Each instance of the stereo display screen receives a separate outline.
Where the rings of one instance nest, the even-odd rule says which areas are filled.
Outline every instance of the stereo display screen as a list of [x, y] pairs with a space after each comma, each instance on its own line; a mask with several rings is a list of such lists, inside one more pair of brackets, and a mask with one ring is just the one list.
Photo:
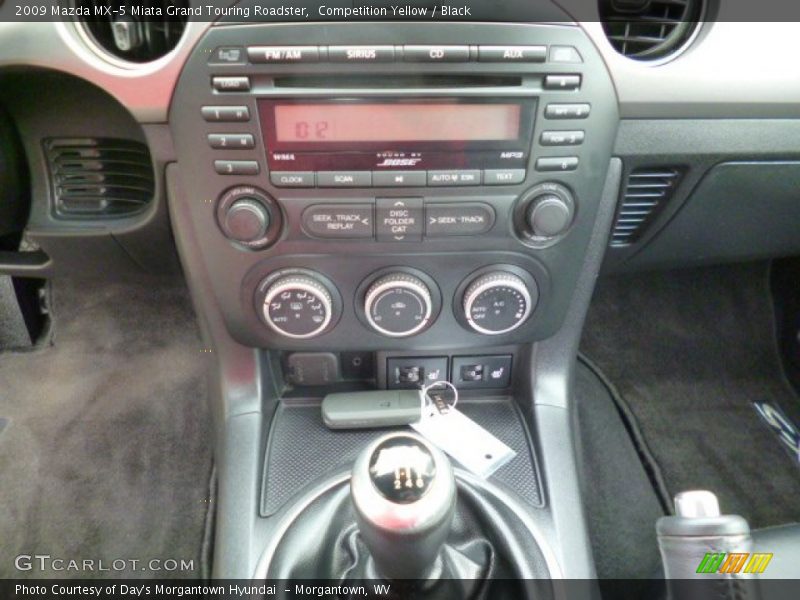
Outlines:
[[521, 105], [513, 103], [368, 103], [310, 103], [275, 103], [272, 107], [274, 111], [274, 139], [279, 143], [321, 144], [343, 142], [464, 142], [517, 140], [520, 136]]

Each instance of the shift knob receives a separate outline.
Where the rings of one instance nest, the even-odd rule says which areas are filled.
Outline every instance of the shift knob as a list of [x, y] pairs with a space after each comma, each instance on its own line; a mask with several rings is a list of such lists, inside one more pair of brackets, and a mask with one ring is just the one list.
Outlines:
[[393, 433], [381, 437], [366, 448], [356, 460], [351, 477], [351, 495], [361, 536], [369, 550], [379, 575], [390, 580], [429, 578], [434, 569], [437, 558], [450, 530], [456, 502], [456, 490], [453, 472], [450, 462], [442, 452], [417, 435], [406, 433]]

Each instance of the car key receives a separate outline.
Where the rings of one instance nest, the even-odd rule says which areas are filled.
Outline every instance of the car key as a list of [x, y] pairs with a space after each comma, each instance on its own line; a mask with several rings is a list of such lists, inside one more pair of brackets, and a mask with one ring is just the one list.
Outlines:
[[322, 401], [322, 414], [325, 425], [331, 429], [353, 429], [378, 428], [407, 425], [420, 420], [422, 401], [421, 390], [382, 390], [361, 392], [328, 394]]

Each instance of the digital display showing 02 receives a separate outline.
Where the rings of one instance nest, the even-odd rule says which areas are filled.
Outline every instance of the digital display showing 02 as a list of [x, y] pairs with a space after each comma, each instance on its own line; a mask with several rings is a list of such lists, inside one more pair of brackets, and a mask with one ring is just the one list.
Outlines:
[[276, 141], [282, 142], [324, 143], [329, 142], [496, 141], [518, 139], [520, 133], [521, 105], [513, 103], [399, 103], [395, 104], [379, 103], [313, 103], [303, 104], [275, 104], [274, 111]]

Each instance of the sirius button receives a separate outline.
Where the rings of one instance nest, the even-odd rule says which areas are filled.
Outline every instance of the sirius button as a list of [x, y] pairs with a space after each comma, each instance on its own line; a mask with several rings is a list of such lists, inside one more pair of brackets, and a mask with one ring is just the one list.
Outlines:
[[394, 60], [394, 47], [387, 45], [372, 46], [366, 45], [360, 45], [356, 46], [329, 46], [328, 51], [328, 59], [332, 62], [355, 62], [359, 63], [382, 62], [390, 62]]

